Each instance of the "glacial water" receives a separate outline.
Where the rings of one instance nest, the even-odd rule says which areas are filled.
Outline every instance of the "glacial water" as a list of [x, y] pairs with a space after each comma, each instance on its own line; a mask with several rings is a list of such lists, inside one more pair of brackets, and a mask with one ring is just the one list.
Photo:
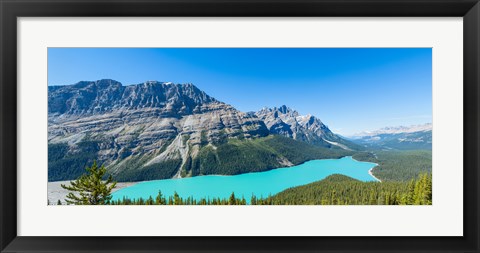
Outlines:
[[373, 181], [377, 180], [367, 172], [377, 164], [357, 161], [349, 157], [344, 157], [339, 159], [332, 159], [312, 160], [296, 166], [276, 169], [264, 172], [249, 173], [245, 174], [230, 176], [212, 175], [178, 179], [157, 180], [141, 182], [113, 193], [113, 200], [121, 199], [125, 196], [131, 199], [141, 197], [145, 199], [152, 195], [154, 199], [160, 190], [164, 196], [172, 196], [175, 190], [181, 197], [186, 198], [190, 196], [196, 199], [204, 198], [228, 198], [233, 191], [237, 197], [244, 196], [248, 202], [253, 193], [256, 197], [272, 195], [291, 187], [308, 184], [323, 179], [332, 174], [342, 174], [363, 181]]

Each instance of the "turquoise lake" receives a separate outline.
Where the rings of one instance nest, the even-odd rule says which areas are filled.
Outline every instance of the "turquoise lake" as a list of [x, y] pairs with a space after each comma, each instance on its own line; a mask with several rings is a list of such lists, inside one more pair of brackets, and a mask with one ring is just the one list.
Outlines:
[[296, 166], [276, 169], [268, 171], [229, 176], [217, 175], [200, 176], [188, 178], [159, 180], [141, 182], [113, 193], [113, 200], [121, 199], [125, 196], [131, 199], [137, 199], [141, 197], [145, 199], [152, 195], [154, 199], [160, 189], [164, 196], [172, 196], [175, 190], [181, 197], [186, 198], [190, 196], [196, 199], [217, 197], [224, 198], [228, 198], [233, 191], [237, 197], [244, 196], [248, 202], [253, 193], [256, 197], [272, 195], [291, 187], [308, 184], [323, 179], [332, 174], [342, 174], [363, 181], [377, 181], [367, 172], [377, 164], [373, 163], [356, 161], [351, 157], [344, 157], [339, 159], [332, 159], [312, 160]]

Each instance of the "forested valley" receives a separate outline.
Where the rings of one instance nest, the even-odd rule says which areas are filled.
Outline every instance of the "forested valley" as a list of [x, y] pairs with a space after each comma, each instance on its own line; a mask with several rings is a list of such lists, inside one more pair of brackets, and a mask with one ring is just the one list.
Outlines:
[[112, 205], [244, 205], [248, 204], [253, 205], [432, 205], [432, 178], [431, 174], [422, 174], [415, 179], [405, 182], [362, 182], [343, 175], [336, 174], [330, 176], [323, 180], [302, 186], [290, 188], [272, 196], [253, 196], [248, 197], [248, 202], [245, 196], [237, 196], [233, 193], [227, 198], [204, 198], [197, 200], [191, 197], [180, 196], [176, 193], [172, 196], [165, 196], [160, 192], [154, 197], [134, 199], [124, 198], [120, 200], [108, 202]]
[[[276, 194], [267, 196], [240, 196], [232, 192], [229, 198], [205, 198], [197, 199], [190, 196], [181, 196], [176, 192], [171, 196], [166, 196], [160, 191], [147, 198], [131, 199], [127, 197], [120, 199], [112, 200], [110, 196], [103, 204], [112, 205], [432, 205], [432, 199], [432, 155], [430, 150], [410, 150], [408, 151], [365, 151], [353, 153], [353, 158], [359, 161], [372, 162], [378, 164], [372, 170], [374, 176], [382, 182], [365, 182], [340, 174], [333, 174], [322, 180], [307, 184], [286, 189]], [[98, 180], [103, 177], [95, 176], [93, 180]], [[102, 166], [101, 170], [105, 173], [106, 169]]]

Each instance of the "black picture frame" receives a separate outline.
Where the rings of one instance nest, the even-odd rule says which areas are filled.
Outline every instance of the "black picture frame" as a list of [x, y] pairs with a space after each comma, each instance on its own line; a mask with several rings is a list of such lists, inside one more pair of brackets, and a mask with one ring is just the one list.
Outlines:
[[[1, 180], [0, 193], [0, 252], [78, 252], [82, 251], [103, 252], [194, 252], [198, 251], [233, 252], [294, 252], [307, 251], [342, 252], [480, 252], [479, 200], [478, 145], [479, 130], [480, 38], [480, 5], [478, 0], [298, 0], [261, 0], [257, 1], [243, 0], [100, 0], [93, 1], [70, 0], [0, 0], [1, 31], [0, 90], [0, 139], [1, 143], [0, 162], [0, 176]], [[223, 16], [304, 17], [311, 16], [346, 17], [463, 17], [464, 63], [464, 201], [464, 236], [458, 237], [31, 237], [17, 236], [17, 117], [17, 17], [111, 17], [176, 16], [180, 17], [199, 16], [219, 17]]]

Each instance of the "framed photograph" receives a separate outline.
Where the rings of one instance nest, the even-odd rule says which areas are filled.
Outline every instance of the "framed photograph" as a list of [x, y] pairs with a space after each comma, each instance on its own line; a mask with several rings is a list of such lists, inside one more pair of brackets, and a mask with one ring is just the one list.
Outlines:
[[480, 4], [476, 1], [310, 1], [72, 1], [1, 1], [1, 165], [0, 252], [148, 251], [157, 252], [235, 251], [240, 252], [304, 251], [347, 252], [479, 252], [478, 100], [480, 79]]

